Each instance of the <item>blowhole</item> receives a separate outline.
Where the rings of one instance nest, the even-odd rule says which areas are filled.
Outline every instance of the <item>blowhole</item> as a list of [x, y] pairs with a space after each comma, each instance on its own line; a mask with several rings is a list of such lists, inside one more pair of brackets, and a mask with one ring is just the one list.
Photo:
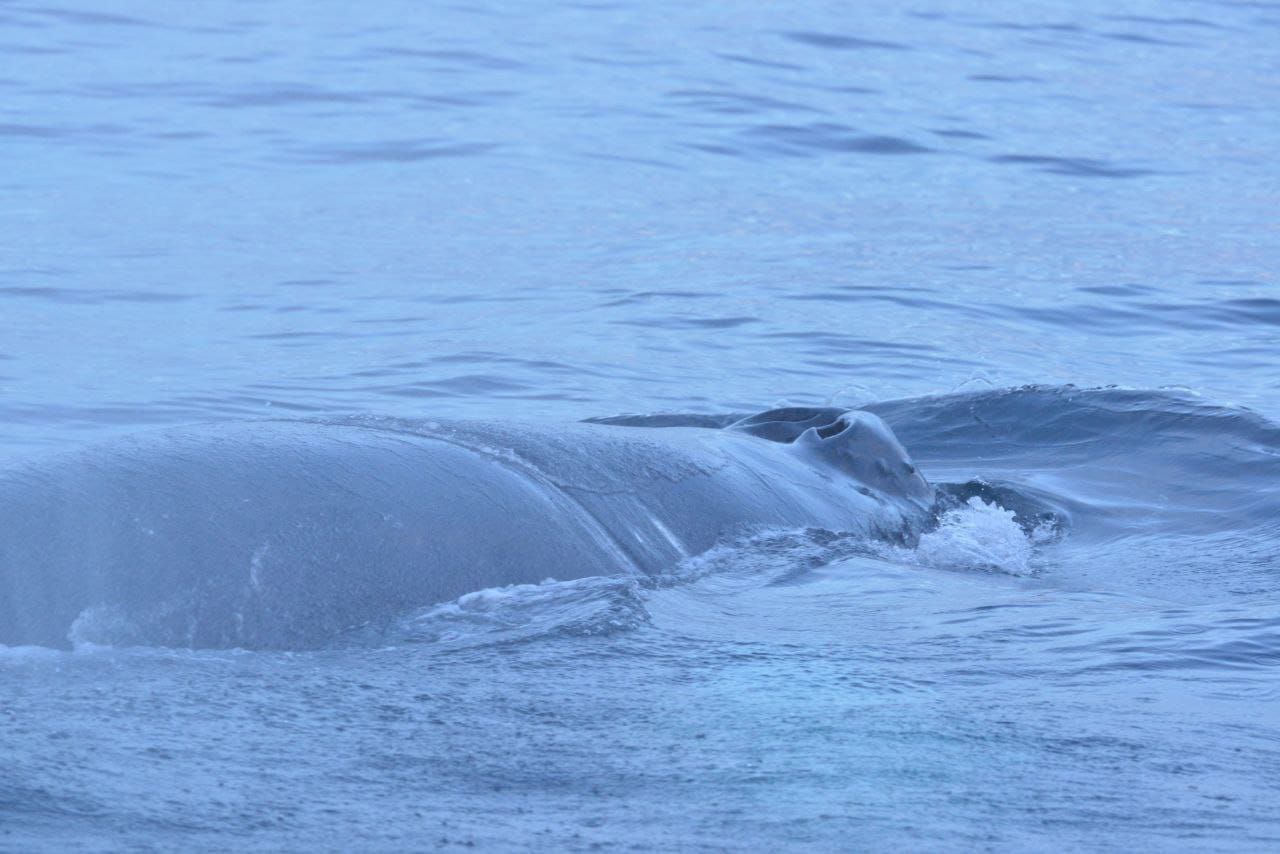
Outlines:
[[849, 427], [848, 423], [845, 419], [841, 418], [830, 424], [824, 427], [817, 428], [817, 433], [820, 438], [824, 439], [830, 439], [845, 431]]

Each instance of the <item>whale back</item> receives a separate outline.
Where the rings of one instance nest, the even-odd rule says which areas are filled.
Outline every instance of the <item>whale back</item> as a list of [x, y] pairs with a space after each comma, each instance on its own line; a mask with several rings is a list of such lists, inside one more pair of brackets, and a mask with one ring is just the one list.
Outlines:
[[865, 412], [774, 410], [724, 425], [564, 425], [371, 418], [199, 425], [128, 437], [0, 472], [0, 644], [62, 645], [76, 638], [200, 647], [307, 648], [348, 630], [488, 587], [599, 575], [661, 575], [728, 538], [763, 529], [807, 527], [908, 540], [927, 523], [930, 492], [885, 424]]
[[313, 646], [349, 627], [417, 605], [444, 601], [484, 587], [633, 570], [627, 558], [576, 502], [507, 466], [495, 464], [469, 450], [432, 439], [312, 424], [260, 423], [167, 431], [95, 447], [47, 462], [0, 473], [0, 644], [64, 645], [77, 617], [126, 621], [130, 628], [110, 631], [124, 640], [185, 646], [293, 648]]

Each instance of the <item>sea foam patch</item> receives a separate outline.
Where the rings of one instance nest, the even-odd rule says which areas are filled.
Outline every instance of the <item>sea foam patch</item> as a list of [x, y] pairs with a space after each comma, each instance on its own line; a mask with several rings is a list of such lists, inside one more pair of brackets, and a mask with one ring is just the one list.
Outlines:
[[988, 502], [977, 496], [973, 496], [942, 514], [935, 529], [921, 535], [917, 546], [913, 549], [885, 545], [881, 550], [885, 557], [926, 566], [948, 569], [994, 571], [1019, 576], [1033, 575], [1036, 547], [1054, 539], [1058, 533], [1051, 523], [1043, 523], [1029, 530], [1018, 524], [1014, 511], [1006, 509], [996, 502]]

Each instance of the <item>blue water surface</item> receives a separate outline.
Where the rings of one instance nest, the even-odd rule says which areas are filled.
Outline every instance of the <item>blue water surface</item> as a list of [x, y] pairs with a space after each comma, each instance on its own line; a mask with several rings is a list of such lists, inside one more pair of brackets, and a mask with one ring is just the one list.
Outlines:
[[448, 603], [413, 603], [394, 624], [311, 651], [196, 650], [146, 645], [95, 613], [67, 627], [70, 650], [0, 647], [0, 849], [481, 849], [1273, 850], [1280, 845], [1280, 246], [1275, 151], [1280, 150], [1280, 3], [1233, 0], [857, 3], [655, 2], [79, 3], [3, 0], [0, 16], [0, 465], [26, 464], [127, 433], [202, 421], [361, 415], [569, 421], [622, 414], [750, 412], [786, 403], [872, 409], [890, 424], [924, 473], [956, 496], [935, 530], [912, 549], [856, 542], [836, 531], [764, 531], [672, 568], [672, 584], [601, 577], [482, 592]]

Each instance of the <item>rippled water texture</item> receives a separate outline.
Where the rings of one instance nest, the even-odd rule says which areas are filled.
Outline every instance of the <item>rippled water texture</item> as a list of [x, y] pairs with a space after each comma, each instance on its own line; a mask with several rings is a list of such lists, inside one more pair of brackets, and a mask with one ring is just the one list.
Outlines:
[[[128, 433], [205, 421], [361, 417], [514, 419], [550, 424], [621, 415], [700, 413], [708, 426], [781, 404], [867, 408], [882, 416], [942, 495], [935, 526], [917, 543], [884, 544], [825, 529], [751, 532], [648, 579], [595, 577], [476, 592], [448, 602], [407, 602], [395, 619], [340, 635], [318, 650], [241, 651], [140, 646], [110, 611], [89, 609], [67, 629], [69, 650], [0, 646], [0, 848], [545, 848], [926, 850], [1172, 848], [1266, 851], [1280, 846], [1280, 315], [1276, 152], [1280, 146], [1280, 3], [1221, 0], [1143, 2], [465, 3], [0, 3], [0, 476]], [[24, 523], [0, 506], [0, 537]]]

